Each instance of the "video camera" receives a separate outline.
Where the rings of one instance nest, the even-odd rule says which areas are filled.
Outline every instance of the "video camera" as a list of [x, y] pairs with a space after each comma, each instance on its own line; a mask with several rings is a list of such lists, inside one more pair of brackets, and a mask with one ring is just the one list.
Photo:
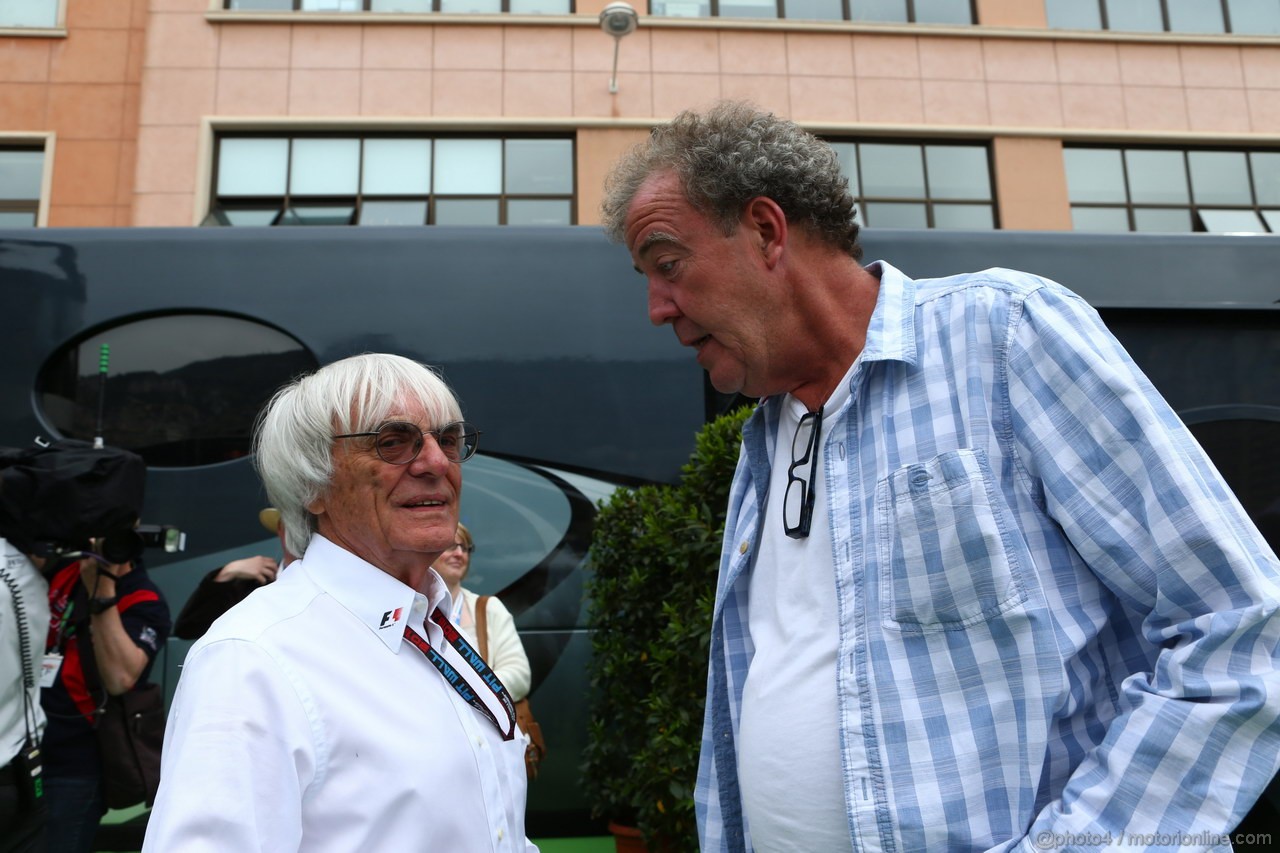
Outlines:
[[25, 552], [42, 556], [59, 556], [87, 550], [95, 540], [98, 554], [114, 565], [137, 559], [147, 547], [162, 547], [170, 553], [185, 549], [185, 534], [170, 525], [139, 524], [145, 487], [145, 463], [139, 455], [119, 448], [99, 447], [84, 441], [66, 439], [49, 442], [36, 441], [35, 446], [21, 449], [0, 448], [0, 534]]
[[176, 527], [168, 525], [139, 524], [134, 527], [112, 531], [102, 538], [99, 553], [111, 564], [119, 564], [133, 560], [140, 556], [146, 548], [163, 548], [166, 553], [173, 553], [185, 550], [185, 534]]

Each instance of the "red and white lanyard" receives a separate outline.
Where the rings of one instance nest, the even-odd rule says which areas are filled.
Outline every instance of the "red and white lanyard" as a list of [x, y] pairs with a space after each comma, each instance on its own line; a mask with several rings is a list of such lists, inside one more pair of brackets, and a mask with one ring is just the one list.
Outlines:
[[[422, 653], [462, 698], [484, 715], [496, 726], [504, 741], [513, 739], [516, 725], [514, 707], [508, 692], [491, 668], [437, 607], [430, 618], [440, 627], [448, 644], [457, 655], [460, 664], [449, 661], [411, 627], [405, 626], [405, 639]], [[467, 670], [474, 671], [484, 688], [474, 687], [466, 674]]]

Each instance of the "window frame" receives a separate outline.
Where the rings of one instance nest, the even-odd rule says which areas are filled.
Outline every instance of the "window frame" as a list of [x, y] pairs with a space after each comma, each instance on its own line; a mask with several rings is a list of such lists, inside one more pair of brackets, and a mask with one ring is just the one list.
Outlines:
[[[215, 133], [210, 181], [209, 205], [201, 224], [233, 226], [228, 220], [227, 211], [276, 210], [276, 214], [265, 227], [279, 227], [290, 210], [299, 207], [352, 206], [352, 212], [345, 225], [357, 227], [379, 227], [363, 225], [360, 220], [364, 201], [427, 202], [426, 221], [419, 224], [424, 227], [435, 227], [438, 200], [495, 200], [498, 204], [498, 222], [486, 227], [508, 227], [508, 201], [562, 201], [568, 203], [569, 225], [578, 225], [579, 194], [576, 134], [565, 132], [542, 132], [522, 133], [494, 132], [368, 131], [348, 129], [331, 131], [319, 130], [293, 131], [270, 130], [248, 131], [224, 130]], [[293, 142], [299, 139], [357, 139], [360, 143], [357, 160], [362, 167], [366, 141], [372, 139], [430, 139], [433, 173], [437, 140], [448, 139], [483, 140], [497, 139], [501, 144], [500, 193], [437, 193], [434, 173], [427, 193], [365, 193], [361, 175], [354, 195], [293, 195], [290, 189], [294, 159]], [[289, 142], [283, 194], [219, 195], [218, 190], [223, 139], [283, 138]], [[571, 188], [567, 194], [507, 192], [507, 140], [543, 139], [568, 142]], [[540, 227], [518, 225], [514, 227]]]
[[50, 146], [43, 140], [37, 141], [17, 139], [11, 141], [0, 136], [0, 151], [14, 151], [37, 152], [41, 154], [40, 183], [37, 196], [32, 199], [0, 199], [0, 213], [32, 213], [33, 223], [29, 226], [8, 226], [12, 227], [43, 227], [47, 224], [45, 199], [48, 192], [49, 171], [51, 152]]
[[569, 8], [567, 12], [523, 12], [511, 13], [510, 8], [511, 0], [501, 0], [501, 9], [497, 12], [475, 12], [471, 13], [453, 12], [441, 12], [441, 0], [431, 0], [431, 8], [429, 12], [386, 12], [372, 10], [372, 0], [361, 0], [361, 9], [348, 11], [332, 10], [304, 10], [302, 7], [304, 0], [291, 0], [292, 8], [287, 10], [279, 9], [234, 9], [230, 7], [234, 0], [222, 0], [220, 10], [239, 13], [253, 13], [260, 12], [282, 14], [280, 13], [305, 12], [312, 14], [439, 14], [448, 15], [471, 14], [505, 14], [538, 15], [575, 14], [577, 0], [568, 0]]
[[[1215, 35], [1219, 34], [1252, 36], [1265, 35], [1257, 33], [1236, 33], [1232, 27], [1229, 0], [1217, 0], [1221, 9], [1223, 24], [1223, 30], [1207, 32], [1176, 30], [1171, 28], [1168, 0], [1158, 0], [1160, 11], [1162, 32], [1170, 33], [1200, 35]], [[1110, 26], [1107, 5], [1107, 0], [1060, 0], [1060, 2], [1069, 2], [1073, 4], [1092, 2], [1096, 4], [1099, 14], [1100, 27], [1095, 31], [1103, 31], [1123, 33], [1141, 31], [1113, 30]], [[1059, 28], [1047, 23], [1048, 5], [1053, 0], [1046, 0], [1046, 26], [1049, 30], [1063, 31], [1064, 28]], [[1207, 3], [1213, 0], [1199, 0]]]
[[[851, 5], [858, 0], [840, 0], [842, 14], [841, 21], [862, 24], [874, 23], [917, 24], [916, 4], [917, 0], [897, 0], [906, 7], [907, 18], [906, 22], [896, 21], [880, 21], [851, 18]], [[653, 2], [651, 0], [646, 7], [646, 15], [679, 20], [694, 20], [714, 18], [720, 18], [719, 9], [721, 0], [705, 0], [708, 4], [709, 12], [707, 16], [680, 16], [658, 15], [653, 12]], [[755, 18], [740, 16], [725, 18], [727, 20], [792, 20], [801, 21], [824, 20], [837, 20], [833, 19], [789, 18], [785, 14], [786, 0], [774, 0], [774, 7], [777, 14], [772, 18]], [[968, 24], [941, 24], [938, 26], [978, 26], [977, 0], [967, 0], [970, 20]]]
[[[989, 206], [992, 216], [992, 231], [1002, 228], [994, 178], [995, 173], [993, 147], [989, 139], [928, 139], [892, 137], [847, 137], [823, 136], [824, 140], [830, 144], [875, 145], [904, 145], [919, 148], [925, 196], [894, 196], [866, 195], [863, 177], [863, 162], [860, 150], [855, 152], [857, 176], [850, 176], [851, 183], [856, 179], [857, 192], [851, 191], [860, 226], [871, 228], [881, 227], [870, 221], [866, 207], [867, 203], [878, 204], [924, 204], [927, 230], [937, 229], [934, 207], [951, 207], [969, 205]], [[930, 187], [927, 151], [928, 147], [969, 148], [980, 148], [984, 150], [987, 168], [987, 179], [990, 195], [986, 198], [934, 198]]]
[[[1206, 227], [1200, 211], [1223, 210], [1252, 212], [1263, 227], [1269, 229], [1272, 225], [1263, 212], [1280, 209], [1280, 204], [1269, 205], [1260, 202], [1252, 154], [1256, 153], [1280, 155], [1280, 149], [1257, 146], [1240, 147], [1202, 146], [1117, 145], [1104, 143], [1073, 143], [1064, 145], [1064, 150], [1102, 150], [1119, 152], [1125, 202], [1074, 201], [1070, 195], [1070, 178], [1064, 158], [1064, 172], [1068, 180], [1068, 206], [1073, 213], [1077, 208], [1094, 209], [1125, 210], [1129, 233], [1240, 233], [1212, 231]], [[1216, 202], [1199, 203], [1196, 199], [1192, 174], [1190, 153], [1213, 152], [1244, 154], [1251, 198], [1251, 205]], [[1129, 173], [1129, 162], [1125, 154], [1130, 151], [1166, 151], [1181, 155], [1188, 196], [1188, 202], [1134, 202]], [[1156, 210], [1187, 211], [1192, 227], [1189, 231], [1159, 232], [1141, 232], [1136, 227], [1136, 210]], [[1248, 233], [1263, 235], [1280, 234], [1276, 229]]]
[[59, 33], [65, 31], [67, 0], [53, 0], [54, 12], [54, 19], [52, 23], [47, 25], [24, 25], [6, 22], [0, 19], [0, 32], [10, 32], [26, 34], [35, 33]]

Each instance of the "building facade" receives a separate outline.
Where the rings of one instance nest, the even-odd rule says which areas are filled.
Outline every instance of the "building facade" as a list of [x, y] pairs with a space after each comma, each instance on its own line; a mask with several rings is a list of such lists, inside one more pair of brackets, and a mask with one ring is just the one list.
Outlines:
[[0, 226], [155, 226], [323, 224], [597, 224], [602, 179], [613, 159], [657, 122], [720, 98], [748, 98], [836, 142], [868, 226], [896, 227], [1280, 232], [1280, 0], [650, 0], [635, 31], [615, 41], [597, 21], [606, 0], [0, 0]]

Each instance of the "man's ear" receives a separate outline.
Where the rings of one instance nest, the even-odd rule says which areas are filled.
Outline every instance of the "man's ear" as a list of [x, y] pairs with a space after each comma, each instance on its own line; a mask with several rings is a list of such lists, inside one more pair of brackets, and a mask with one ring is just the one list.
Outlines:
[[765, 263], [771, 270], [780, 262], [788, 237], [788, 225], [785, 213], [775, 201], [765, 196], [758, 196], [748, 201], [744, 209], [739, 227], [745, 228], [760, 252]]

